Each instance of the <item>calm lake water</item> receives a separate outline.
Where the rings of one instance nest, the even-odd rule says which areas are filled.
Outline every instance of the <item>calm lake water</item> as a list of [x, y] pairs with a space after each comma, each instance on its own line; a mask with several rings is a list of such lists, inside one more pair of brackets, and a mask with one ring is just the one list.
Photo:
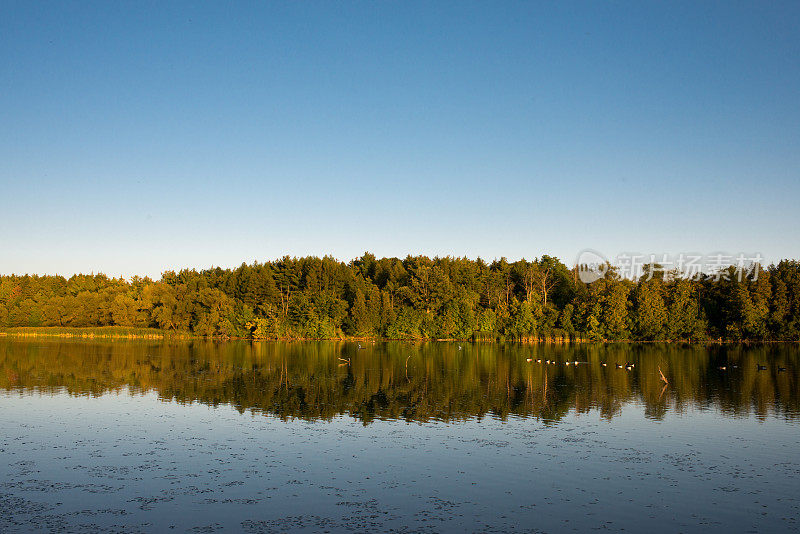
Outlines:
[[[636, 532], [788, 532], [800, 529], [800, 353], [796, 345], [712, 349], [668, 346], [539, 346], [442, 343], [340, 343], [74, 342], [0, 339], [0, 531], [175, 532], [301, 532], [469, 532], [626, 530]], [[658, 370], [670, 381], [665, 387]]]

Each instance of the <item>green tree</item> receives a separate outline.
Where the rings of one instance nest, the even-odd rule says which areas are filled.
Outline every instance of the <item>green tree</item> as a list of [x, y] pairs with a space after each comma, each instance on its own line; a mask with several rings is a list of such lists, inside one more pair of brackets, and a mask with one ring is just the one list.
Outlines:
[[634, 292], [634, 325], [637, 338], [643, 340], [665, 340], [667, 335], [668, 312], [662, 294], [662, 285], [660, 280], [655, 278], [647, 281], [640, 281]]

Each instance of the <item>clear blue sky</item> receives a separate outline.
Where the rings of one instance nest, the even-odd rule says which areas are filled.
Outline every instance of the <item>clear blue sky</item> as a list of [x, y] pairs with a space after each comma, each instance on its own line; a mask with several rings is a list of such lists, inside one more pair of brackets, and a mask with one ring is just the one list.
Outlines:
[[289, 255], [333, 255], [346, 261], [368, 250], [381, 257], [415, 254], [521, 258], [552, 254], [571, 264], [579, 250], [589, 246], [605, 253], [760, 252], [770, 260], [800, 256], [800, 7], [797, 2], [420, 2], [202, 2], [0, 2], [0, 273], [104, 272], [110, 275], [159, 274], [166, 268], [230, 266]]

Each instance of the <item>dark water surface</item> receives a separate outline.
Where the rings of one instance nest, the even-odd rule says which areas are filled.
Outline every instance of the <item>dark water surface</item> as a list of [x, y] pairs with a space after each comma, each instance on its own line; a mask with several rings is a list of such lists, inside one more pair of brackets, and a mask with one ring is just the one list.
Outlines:
[[[712, 349], [669, 346], [535, 346], [443, 343], [323, 343], [208, 343], [20, 341], [0, 338], [0, 531], [160, 532], [279, 531], [338, 532], [566, 531], [615, 530], [662, 532], [788, 532], [800, 529], [800, 352], [796, 345]], [[556, 360], [555, 364], [536, 363], [536, 358]], [[630, 371], [615, 365], [634, 363]], [[665, 388], [659, 370], [670, 380]]]

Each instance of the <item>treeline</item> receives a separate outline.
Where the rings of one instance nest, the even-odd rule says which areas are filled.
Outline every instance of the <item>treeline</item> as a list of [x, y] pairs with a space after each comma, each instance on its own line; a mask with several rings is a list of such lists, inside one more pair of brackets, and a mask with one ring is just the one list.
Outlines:
[[88, 327], [117, 326], [160, 329], [197, 335], [265, 339], [312, 338], [316, 339], [353, 338], [492, 340], [586, 340], [689, 341], [800, 340], [800, 262], [791, 259], [741, 276], [732, 265], [724, 274], [703, 274], [691, 281], [651, 264], [637, 281], [620, 277], [612, 266], [602, 279], [589, 284], [581, 282], [577, 268], [569, 268], [557, 259], [546, 255], [534, 261], [507, 262], [504, 258], [491, 263], [463, 258], [415, 256], [379, 259], [368, 253], [346, 264], [331, 257], [283, 258], [273, 262], [244, 264], [235, 269], [167, 271], [157, 282], [148, 278], [116, 279], [104, 275], [44, 276], [0, 276], [0, 327]]

